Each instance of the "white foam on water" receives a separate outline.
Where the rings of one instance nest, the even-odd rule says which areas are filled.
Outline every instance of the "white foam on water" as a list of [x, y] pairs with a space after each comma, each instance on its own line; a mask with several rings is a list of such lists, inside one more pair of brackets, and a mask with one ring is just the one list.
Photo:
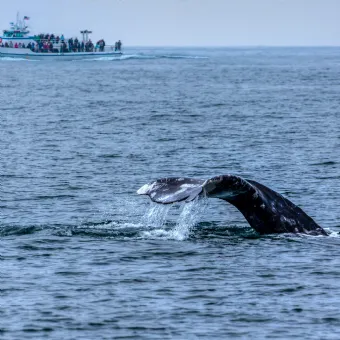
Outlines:
[[199, 56], [169, 55], [151, 55], [135, 54], [127, 55], [129, 54], [124, 54], [120, 56], [101, 57], [88, 59], [82, 59], [85, 61], [119, 61], [133, 59], [184, 59], [207, 59], [208, 57], [203, 56]]
[[21, 61], [30, 62], [34, 61], [35, 62], [40, 60], [33, 60], [24, 58], [20, 58], [6, 57], [0, 57], [0, 61], [17, 61], [15, 62]]
[[208, 59], [208, 57], [204, 56], [197, 56], [181, 55], [163, 55], [159, 57], [161, 58], [178, 59]]
[[[175, 55], [153, 55], [133, 54], [124, 54], [120, 56], [99, 57], [89, 58], [76, 58], [69, 61], [120, 61], [134, 59], [207, 59], [209, 58], [205, 56]], [[4, 57], [0, 57], [0, 61], [42, 61], [40, 60], [35, 60], [23, 58]]]
[[326, 232], [327, 232], [329, 237], [339, 238], [340, 237], [340, 233], [338, 231], [334, 231], [328, 228], [324, 228]]
[[138, 55], [132, 54], [134, 55], [127, 55], [123, 54], [125, 55], [118, 56], [102, 57], [86, 59], [82, 59], [82, 60], [87, 61], [117, 61], [133, 59], [153, 59], [157, 58], [156, 56]]

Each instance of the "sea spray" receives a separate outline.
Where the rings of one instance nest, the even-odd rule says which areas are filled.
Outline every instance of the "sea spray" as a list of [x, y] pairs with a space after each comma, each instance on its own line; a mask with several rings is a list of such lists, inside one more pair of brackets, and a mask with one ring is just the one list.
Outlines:
[[207, 199], [201, 198], [202, 199], [197, 199], [189, 203], [185, 204], [181, 213], [174, 228], [171, 232], [173, 240], [174, 239], [180, 240], [184, 240], [188, 238], [190, 234], [191, 229], [198, 223], [206, 207], [207, 203]]
[[[152, 203], [150, 208], [142, 218], [142, 225], [147, 226], [149, 230], [144, 230], [141, 234], [143, 238], [157, 238], [170, 239], [182, 241], [188, 238], [191, 230], [199, 221], [206, 206], [207, 199], [202, 199], [187, 203], [182, 205], [179, 215], [176, 216], [170, 216], [171, 208], [174, 205], [164, 205]], [[172, 220], [175, 217], [175, 222]]]
[[166, 221], [171, 205], [161, 205], [159, 204], [151, 203], [150, 209], [146, 211], [146, 212], [142, 218], [142, 224], [146, 226], [150, 226], [154, 228], [163, 228], [164, 225]]

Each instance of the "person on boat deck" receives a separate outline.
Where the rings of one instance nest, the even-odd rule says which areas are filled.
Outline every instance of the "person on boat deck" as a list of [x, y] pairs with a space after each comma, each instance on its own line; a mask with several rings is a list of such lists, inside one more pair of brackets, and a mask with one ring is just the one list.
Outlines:
[[84, 41], [82, 41], [81, 46], [81, 52], [84, 52], [85, 46]]
[[100, 43], [100, 51], [103, 52], [105, 48], [105, 42], [103, 38]]
[[62, 41], [66, 40], [64, 39], [64, 35], [62, 34], [60, 38], [61, 42]]
[[22, 47], [22, 48], [26, 48], [25, 44], [23, 42]]
[[94, 48], [94, 44], [92, 43], [91, 39], [86, 43], [85, 48], [86, 52], [93, 52]]
[[78, 42], [77, 44], [75, 40], [74, 42], [73, 49], [74, 52], [78, 52]]
[[73, 47], [73, 40], [71, 37], [68, 41], [69, 51], [72, 51]]
[[105, 44], [103, 39], [100, 40], [96, 43], [95, 52], [98, 50], [98, 51], [102, 52], [104, 49]]
[[61, 45], [61, 52], [63, 53], [67, 52], [67, 46], [65, 42], [63, 41]]
[[14, 48], [18, 48], [18, 43], [16, 42], [14, 46]]
[[122, 44], [120, 40], [116, 42], [115, 45], [115, 51], [120, 51], [121, 50], [121, 46]]
[[22, 44], [21, 41], [18, 45], [18, 48], [22, 48]]
[[11, 48], [13, 48], [13, 43], [14, 42], [10, 41], [9, 46]]

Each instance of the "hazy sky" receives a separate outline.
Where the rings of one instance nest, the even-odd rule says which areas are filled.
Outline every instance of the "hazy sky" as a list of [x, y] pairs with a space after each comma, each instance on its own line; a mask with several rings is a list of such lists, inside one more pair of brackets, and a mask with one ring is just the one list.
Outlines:
[[340, 45], [340, 0], [9, 0], [0, 0], [2, 4], [0, 14], [0, 30], [8, 28], [9, 22], [15, 20], [17, 11], [30, 17], [29, 24], [33, 33], [50, 32], [62, 33], [66, 36], [71, 36], [79, 35], [79, 30], [87, 28], [93, 30], [93, 40], [104, 37], [109, 44], [121, 38], [126, 45], [135, 46], [139, 45], [154, 46], [224, 46], [259, 45]]

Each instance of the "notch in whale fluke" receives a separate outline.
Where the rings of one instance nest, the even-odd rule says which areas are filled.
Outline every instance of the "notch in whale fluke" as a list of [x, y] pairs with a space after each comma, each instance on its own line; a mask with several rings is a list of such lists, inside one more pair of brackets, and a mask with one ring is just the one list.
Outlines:
[[189, 202], [202, 196], [222, 199], [235, 206], [244, 216], [252, 228], [261, 234], [290, 232], [291, 233], [303, 233], [317, 235], [327, 235], [327, 233], [309, 216], [301, 209], [286, 198], [262, 184], [252, 180], [246, 180], [236, 175], [227, 175], [217, 176], [207, 180], [187, 178], [178, 178], [172, 177], [159, 179], [143, 186], [136, 192], [141, 195], [148, 195], [152, 201], [163, 204], [167, 204], [184, 201]]

